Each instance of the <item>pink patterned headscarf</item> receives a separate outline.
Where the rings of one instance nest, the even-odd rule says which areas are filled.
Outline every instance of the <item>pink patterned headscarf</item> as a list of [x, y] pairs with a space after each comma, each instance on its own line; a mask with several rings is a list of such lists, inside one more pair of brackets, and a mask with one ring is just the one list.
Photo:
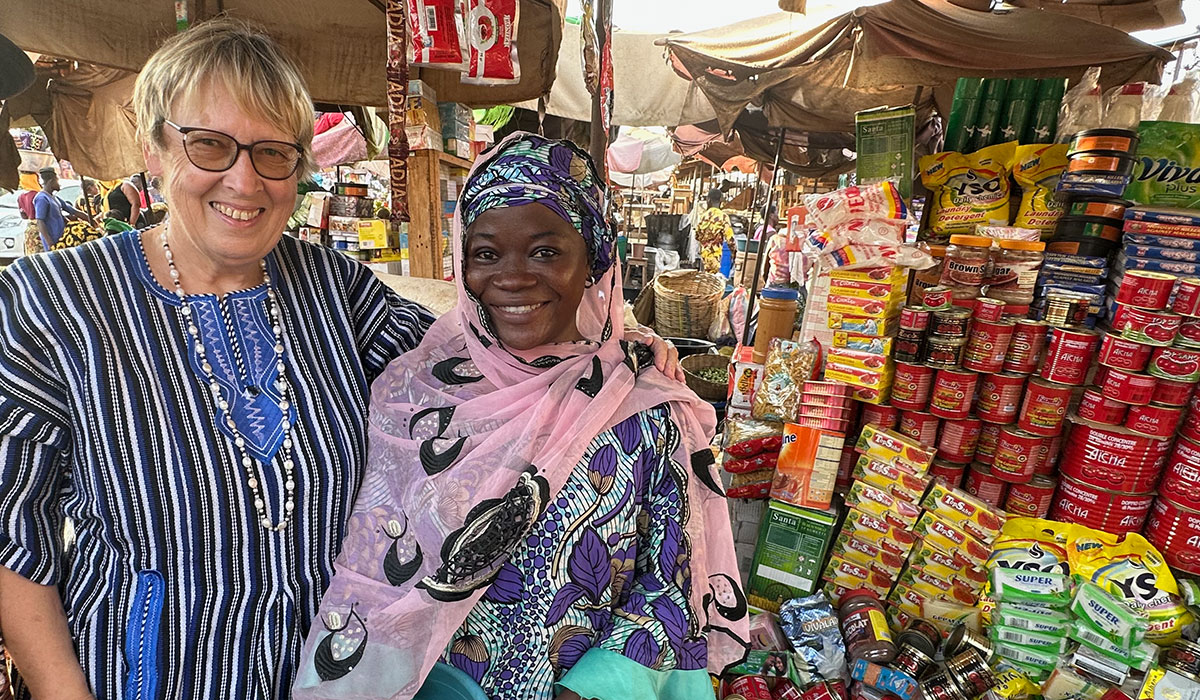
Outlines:
[[[578, 325], [587, 342], [548, 345], [524, 353], [506, 350], [464, 282], [464, 206], [481, 178], [493, 181], [478, 194], [517, 190], [529, 173], [510, 169], [511, 180], [495, 179], [496, 172], [512, 165], [511, 156], [543, 158], [548, 166], [531, 175], [569, 178], [547, 187], [535, 184], [526, 192], [536, 200], [551, 197], [580, 216], [572, 197], [604, 199], [588, 156], [571, 145], [517, 132], [475, 163], [456, 214], [452, 243], [459, 304], [433, 324], [419, 347], [394, 361], [372, 387], [368, 464], [331, 582], [304, 648], [294, 691], [294, 698], [411, 698], [483, 593], [577, 466], [594, 436], [639, 412], [667, 402], [683, 436], [674, 460], [685, 467], [690, 508], [681, 516], [691, 552], [690, 602], [698, 623], [692, 634], [707, 641], [709, 671], [717, 673], [744, 657], [748, 635], [745, 598], [740, 592], [728, 512], [707, 446], [716, 427], [713, 410], [682, 385], [650, 367], [640, 372], [622, 337], [623, 307], [618, 267], [607, 249], [608, 265], [596, 270], [578, 311]], [[514, 206], [513, 197], [493, 197], [489, 206]]]

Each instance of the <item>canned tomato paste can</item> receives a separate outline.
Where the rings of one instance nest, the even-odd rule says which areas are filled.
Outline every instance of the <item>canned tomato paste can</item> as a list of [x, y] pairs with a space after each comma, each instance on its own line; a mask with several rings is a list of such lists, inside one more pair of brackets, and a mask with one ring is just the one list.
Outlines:
[[929, 412], [936, 416], [950, 420], [959, 420], [968, 417], [979, 376], [976, 372], [948, 369], [941, 369], [936, 373], [930, 401]]
[[963, 490], [993, 506], [998, 507], [1003, 503], [1008, 487], [1007, 482], [997, 478], [993, 475], [989, 466], [975, 461], [968, 468], [963, 485]]
[[1171, 306], [1172, 311], [1186, 317], [1200, 317], [1200, 278], [1181, 278], [1175, 288], [1175, 297]]
[[1097, 380], [1102, 395], [1113, 400], [1132, 405], [1145, 405], [1150, 403], [1153, 397], [1157, 379], [1148, 375], [1130, 372], [1113, 368], [1107, 368]]
[[1079, 423], [1074, 428], [1058, 466], [1060, 474], [1097, 488], [1126, 493], [1149, 493], [1154, 489], [1162, 470], [1162, 465], [1167, 456], [1165, 449], [1170, 446], [1169, 441], [1153, 439], [1115, 429], [1104, 429]]
[[937, 337], [952, 338], [966, 337], [970, 319], [970, 311], [959, 307], [950, 307], [932, 311], [930, 332]]
[[976, 452], [983, 422], [978, 418], [969, 417], [961, 420], [947, 420], [942, 423], [940, 437], [937, 443], [939, 457], [948, 461], [963, 464], [971, 462]]
[[926, 347], [925, 351], [926, 363], [931, 367], [942, 369], [957, 369], [961, 364], [967, 340], [966, 338], [959, 338], [931, 336], [926, 339]]
[[1006, 304], [1003, 301], [986, 297], [980, 297], [975, 300], [973, 316], [977, 321], [994, 322], [999, 322], [1004, 313]]
[[1147, 372], [1156, 377], [1176, 381], [1193, 383], [1200, 382], [1200, 350], [1175, 347], [1156, 347], [1152, 353]]
[[901, 362], [896, 362], [892, 389], [891, 404], [898, 408], [908, 410], [923, 410], [928, 406], [935, 370], [927, 366]]
[[949, 485], [956, 488], [960, 486], [963, 480], [968, 465], [952, 462], [942, 458], [935, 458], [932, 463], [930, 468], [929, 475], [935, 478], [940, 478]]
[[1144, 371], [1149, 363], [1154, 346], [1136, 342], [1111, 333], [1106, 333], [1101, 341], [1098, 358], [1098, 363], [1105, 366], [1137, 372]]
[[1159, 496], [1169, 498], [1184, 506], [1195, 509], [1200, 509], [1200, 447], [1188, 440], [1181, 438], [1178, 442], [1158, 486]]
[[1111, 322], [1113, 329], [1125, 338], [1148, 344], [1160, 346], [1170, 345], [1174, 340], [1182, 323], [1183, 317], [1170, 312], [1141, 309], [1126, 305], [1118, 305], [1115, 311]]
[[1026, 432], [1010, 424], [1000, 430], [991, 471], [994, 478], [1010, 483], [1025, 483], [1032, 479], [1036, 462], [1041, 460], [1042, 436]]
[[1052, 436], [1061, 433], [1073, 387], [1034, 377], [1027, 384], [1023, 403], [1018, 415], [1017, 425], [1024, 431], [1044, 436]]
[[1099, 335], [1094, 331], [1063, 328], [1054, 328], [1051, 332], [1051, 336], [1045, 360], [1041, 369], [1040, 376], [1044, 379], [1064, 384], [1081, 385], [1085, 383], [1088, 370], [1094, 358], [1099, 341]]
[[1022, 319], [1015, 322], [1013, 337], [1007, 351], [1003, 368], [1006, 371], [1021, 374], [1029, 374], [1036, 370], [1040, 358], [1046, 343], [1048, 326], [1045, 322], [1026, 319]]
[[1183, 317], [1174, 342], [1175, 346], [1196, 348], [1200, 346], [1200, 318], [1188, 317]]
[[916, 363], [924, 362], [926, 351], [926, 331], [900, 328], [893, 343], [892, 353], [897, 362]]
[[977, 319], [972, 325], [969, 339], [963, 356], [963, 367], [980, 372], [995, 373], [1002, 370], [1007, 350], [1012, 338], [1015, 326], [1012, 322], [986, 321]]
[[1035, 475], [1051, 476], [1056, 473], [1056, 467], [1060, 453], [1064, 440], [1064, 434], [1043, 438], [1041, 457], [1034, 470]]
[[1167, 564], [1174, 569], [1193, 576], [1200, 576], [1200, 511], [1185, 506], [1169, 498], [1159, 497], [1155, 503], [1145, 528], [1146, 539], [1161, 552]]
[[931, 312], [927, 309], [913, 306], [906, 306], [901, 309], [899, 324], [900, 328], [920, 331], [924, 331], [929, 328]]
[[980, 436], [978, 442], [975, 457], [975, 461], [988, 465], [992, 464], [1000, 429], [1004, 426], [1000, 424], [983, 421], [981, 424]]
[[929, 447], [936, 447], [938, 438], [939, 419], [930, 413], [914, 411], [901, 411], [897, 428], [898, 432], [913, 438], [923, 445]]
[[968, 697], [979, 697], [996, 685], [996, 679], [983, 655], [975, 649], [965, 649], [946, 662], [947, 672]]
[[1064, 522], [1073, 522], [1114, 534], [1124, 534], [1141, 530], [1154, 499], [1152, 494], [1127, 494], [1094, 487], [1067, 476], [1061, 476], [1049, 515], [1049, 519]]
[[1119, 425], [1124, 422], [1128, 407], [1127, 405], [1105, 397], [1097, 387], [1086, 387], [1081, 397], [1080, 402], [1077, 408], [1077, 415], [1082, 418], [1107, 425]]
[[1196, 385], [1189, 383], [1163, 379], [1157, 379], [1151, 402], [1163, 405], [1178, 406], [1187, 406]]
[[1056, 481], [1036, 474], [1030, 482], [1019, 484], [1012, 484], [1009, 488], [1004, 507], [1007, 512], [1024, 517], [1045, 518], [1051, 508], [1056, 487]]
[[888, 429], [893, 429], [898, 423], [900, 411], [899, 407], [893, 406], [869, 404], [862, 404], [861, 423], [864, 425], [870, 425], [882, 427]]
[[924, 290], [921, 300], [924, 307], [931, 310], [938, 310], [947, 309], [951, 307], [953, 300], [953, 295], [952, 291], [949, 287], [941, 286], [934, 286]]
[[804, 694], [790, 681], [784, 678], [780, 678], [775, 680], [775, 686], [772, 692], [771, 700], [804, 700]]
[[1161, 310], [1166, 308], [1177, 277], [1172, 275], [1149, 271], [1127, 270], [1120, 284], [1115, 298], [1118, 303], [1151, 310]]
[[1184, 438], [1200, 444], [1200, 402], [1196, 399], [1192, 399], [1187, 411], [1180, 423], [1179, 432], [1180, 438]]
[[770, 688], [765, 677], [758, 675], [749, 675], [736, 678], [731, 682], [730, 687], [733, 693], [741, 695], [747, 700], [772, 700], [771, 695]]
[[979, 392], [976, 405], [976, 412], [980, 418], [995, 423], [1010, 423], [1016, 419], [1026, 378], [1026, 376], [1008, 372], [981, 375], [979, 383]]
[[1174, 435], [1182, 417], [1183, 407], [1162, 406], [1150, 404], [1145, 406], [1136, 405], [1129, 408], [1124, 424], [1129, 430], [1139, 434], [1162, 438], [1168, 438]]

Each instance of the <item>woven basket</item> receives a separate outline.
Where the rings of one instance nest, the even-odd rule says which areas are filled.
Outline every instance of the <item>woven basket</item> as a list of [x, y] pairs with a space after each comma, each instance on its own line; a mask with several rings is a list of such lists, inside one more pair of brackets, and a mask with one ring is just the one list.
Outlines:
[[719, 275], [692, 270], [676, 270], [660, 274], [654, 281], [655, 328], [659, 335], [666, 337], [706, 338], [725, 288], [725, 279]]
[[687, 385], [701, 398], [707, 401], [724, 401], [728, 394], [728, 383], [716, 383], [708, 381], [695, 373], [702, 369], [712, 367], [729, 368], [730, 358], [717, 354], [705, 354], [703, 355], [694, 355], [683, 358], [680, 363], [684, 369]]

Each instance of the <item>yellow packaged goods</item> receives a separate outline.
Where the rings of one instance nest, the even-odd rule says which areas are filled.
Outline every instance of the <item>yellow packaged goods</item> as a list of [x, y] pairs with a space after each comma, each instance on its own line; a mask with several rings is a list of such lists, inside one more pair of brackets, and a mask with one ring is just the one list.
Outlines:
[[1006, 520], [999, 536], [993, 544], [993, 550], [987, 564], [989, 568], [999, 568], [1022, 569], [1066, 574], [1070, 573], [1067, 551], [1068, 540], [1076, 525], [1041, 519], [1016, 517]]
[[822, 579], [831, 584], [848, 588], [866, 588], [875, 592], [884, 597], [891, 588], [892, 580], [888, 574], [869, 568], [834, 554], [822, 575]]
[[884, 550], [902, 557], [907, 557], [909, 552], [916, 541], [916, 536], [911, 532], [894, 527], [887, 522], [873, 515], [852, 509], [847, 514], [842, 531], [850, 536], [875, 545]]
[[903, 557], [891, 551], [886, 550], [879, 546], [852, 536], [846, 533], [841, 533], [835, 543], [834, 550], [844, 558], [870, 568], [885, 572], [893, 576], [898, 575], [904, 565], [905, 561]]
[[846, 498], [847, 505], [867, 513], [871, 513], [895, 526], [905, 529], [911, 528], [921, 513], [920, 507], [893, 495], [887, 491], [861, 481], [855, 481]]
[[895, 465], [863, 454], [858, 459], [852, 474], [853, 478], [884, 489], [896, 496], [915, 504], [919, 503], [930, 481], [929, 477], [921, 477]]
[[855, 450], [867, 456], [885, 462], [922, 477], [926, 474], [932, 462], [935, 452], [909, 437], [896, 432], [873, 425], [866, 425], [861, 432]]
[[991, 146], [970, 154], [943, 152], [922, 157], [919, 162], [922, 181], [931, 192], [928, 234], [928, 240], [944, 241], [954, 234], [974, 234], [978, 225], [1004, 225], [1008, 223], [1010, 194], [1009, 173], [1015, 153], [1016, 142]]
[[952, 553], [946, 553], [921, 541], [913, 550], [909, 563], [911, 567], [931, 572], [949, 579], [960, 581], [975, 591], [980, 590], [987, 581], [987, 571], [981, 567], [973, 565], [963, 557], [956, 556]]
[[1005, 521], [1005, 515], [977, 498], [960, 490], [948, 486], [939, 480], [935, 480], [932, 486], [921, 503], [922, 507], [954, 523], [984, 543], [990, 543], [997, 538]]
[[1116, 535], [1080, 527], [1074, 531], [1067, 549], [1070, 572], [1097, 585], [1135, 610], [1143, 612], [1150, 619], [1145, 639], [1161, 646], [1172, 644], [1180, 638], [1184, 629], [1195, 624], [1195, 618], [1184, 604], [1174, 577], [1159, 553], [1139, 534]]
[[1064, 210], [1064, 202], [1054, 195], [1060, 177], [1067, 165], [1068, 144], [1033, 144], [1018, 146], [1015, 151], [1015, 162], [1013, 168], [1013, 178], [1022, 191], [1020, 203], [1013, 227], [1039, 230], [1043, 239], [1048, 238], [1054, 231], [1056, 225]]
[[887, 602], [905, 613], [914, 617], [923, 617], [922, 611], [926, 603], [934, 598], [904, 585], [896, 585], [887, 598]]
[[990, 553], [990, 547], [980, 542], [961, 528], [932, 513], [926, 512], [918, 521], [914, 529], [915, 534], [924, 538], [926, 543], [947, 553], [960, 554], [974, 565], [983, 566], [986, 562]]
[[961, 604], [953, 601], [929, 600], [923, 605], [922, 616], [931, 621], [945, 636], [952, 628], [961, 623], [973, 631], [979, 632], [981, 626], [979, 609], [973, 606]]

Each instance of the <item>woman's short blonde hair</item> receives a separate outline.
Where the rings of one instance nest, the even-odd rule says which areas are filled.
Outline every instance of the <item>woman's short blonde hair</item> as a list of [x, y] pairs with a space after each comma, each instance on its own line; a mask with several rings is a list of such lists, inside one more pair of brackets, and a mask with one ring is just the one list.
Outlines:
[[140, 141], [162, 146], [164, 121], [171, 118], [170, 111], [179, 100], [188, 101], [215, 82], [226, 88], [241, 111], [273, 123], [291, 135], [303, 148], [303, 157], [297, 172], [301, 180], [311, 173], [313, 164], [312, 147], [314, 116], [312, 100], [296, 65], [266, 32], [246, 22], [228, 17], [218, 17], [198, 24], [170, 38], [150, 58], [135, 81], [133, 100]]

